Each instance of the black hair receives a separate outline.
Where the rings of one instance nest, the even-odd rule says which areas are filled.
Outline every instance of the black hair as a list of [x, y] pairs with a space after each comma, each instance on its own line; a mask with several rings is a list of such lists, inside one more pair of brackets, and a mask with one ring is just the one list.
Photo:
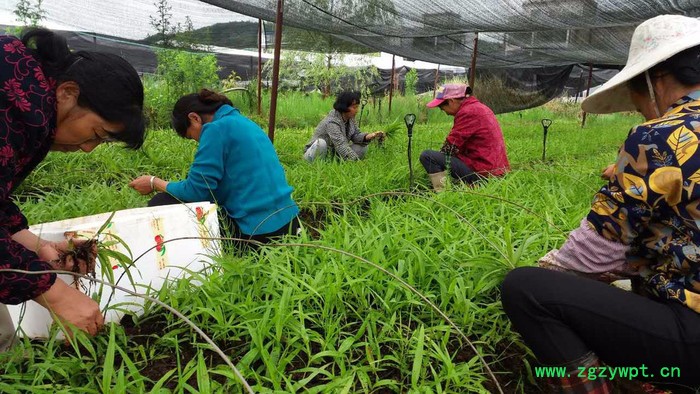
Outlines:
[[336, 100], [333, 106], [334, 109], [342, 113], [348, 112], [350, 107], [354, 104], [359, 104], [361, 99], [361, 93], [354, 91], [344, 91], [337, 95]]
[[144, 90], [142, 83], [135, 69], [123, 58], [114, 54], [91, 51], [71, 52], [64, 37], [57, 34], [50, 30], [41, 28], [34, 28], [26, 31], [22, 36], [22, 42], [39, 62], [45, 75], [56, 80], [57, 84], [70, 81], [75, 82], [80, 89], [77, 104], [94, 112], [107, 121], [123, 125], [124, 129], [117, 133], [111, 133], [110, 137], [123, 142], [130, 148], [137, 149], [142, 146], [145, 138], [146, 121], [143, 114]]
[[188, 114], [193, 112], [198, 114], [200, 117], [206, 114], [214, 114], [222, 105], [228, 105], [233, 106], [232, 102], [226, 96], [207, 89], [201, 89], [199, 93], [194, 93], [183, 96], [177, 101], [173, 109], [171, 122], [173, 127], [177, 134], [184, 138], [186, 137], [187, 128], [190, 126], [190, 120]]
[[[670, 73], [678, 82], [685, 86], [692, 86], [700, 84], [700, 45], [685, 50], [654, 66], [648, 70], [650, 78], [653, 79]], [[629, 80], [628, 84], [629, 89], [637, 93], [647, 93], [648, 89], [644, 72]]]

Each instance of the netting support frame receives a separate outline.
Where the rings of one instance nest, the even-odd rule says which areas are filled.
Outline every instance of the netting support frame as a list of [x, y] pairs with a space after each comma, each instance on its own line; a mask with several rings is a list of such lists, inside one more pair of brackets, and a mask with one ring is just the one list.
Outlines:
[[279, 73], [281, 50], [282, 33], [283, 23], [283, 16], [284, 0], [277, 0], [277, 12], [275, 24], [275, 41], [273, 65], [273, 72], [272, 89], [270, 103], [270, 109], [268, 129], [268, 137], [274, 145], [274, 136], [276, 116], [276, 111], [279, 80]]
[[[586, 98], [587, 98], [590, 92], [591, 85], [593, 74], [592, 76], [593, 70], [593, 64], [589, 62], [589, 72], [587, 86], [586, 94]], [[583, 111], [582, 118], [581, 128], [585, 127], [585, 125], [587, 114], [585, 111]]]
[[262, 19], [258, 19], [258, 56], [257, 79], [257, 110], [258, 116], [262, 116], [262, 107], [261, 103], [262, 99], [261, 92], [262, 94], [262, 32]]
[[395, 78], [395, 55], [392, 54], [392, 65], [390, 81], [389, 99], [388, 106], [388, 111], [389, 115], [391, 115], [392, 103], [393, 94], [394, 90]]
[[438, 86], [439, 76], [440, 68], [440, 64], [438, 64], [435, 74], [434, 84], [433, 95], [433, 99], [435, 99]]
[[471, 63], [469, 79], [469, 85], [472, 89], [473, 92], [474, 90], [475, 79], [476, 71], [476, 66], [478, 46], [478, 32], [476, 32], [475, 35], [474, 42], [473, 51], [471, 59]]

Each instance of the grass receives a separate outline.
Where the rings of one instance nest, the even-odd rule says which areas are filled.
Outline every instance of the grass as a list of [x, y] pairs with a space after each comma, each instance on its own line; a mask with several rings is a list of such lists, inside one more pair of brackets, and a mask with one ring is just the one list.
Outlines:
[[[495, 392], [495, 387], [475, 353], [445, 319], [431, 309], [424, 300], [368, 261], [403, 279], [444, 312], [468, 337], [492, 368], [505, 392], [538, 392], [543, 382], [530, 379], [527, 366], [534, 362], [509, 325], [499, 302], [498, 285], [511, 268], [530, 264], [561, 243], [587, 211], [593, 194], [601, 185], [599, 170], [614, 160], [618, 146], [639, 117], [627, 115], [589, 116], [586, 128], [580, 128], [576, 107], [556, 103], [525, 111], [499, 115], [513, 171], [504, 178], [488, 180], [477, 189], [457, 187], [436, 196], [428, 190], [430, 184], [417, 159], [423, 149], [439, 149], [452, 121], [438, 110], [424, 113], [415, 98], [395, 100], [392, 114], [368, 110], [363, 121], [366, 131], [380, 129], [408, 111], [420, 117], [414, 130], [413, 162], [418, 186], [408, 194], [409, 173], [407, 165], [405, 128], [399, 128], [380, 148], [373, 144], [363, 162], [302, 161], [301, 154], [316, 122], [330, 109], [332, 101], [310, 96], [307, 103], [295, 96], [280, 102], [282, 128], [277, 129], [275, 145], [308, 228], [302, 236], [285, 240], [296, 245], [265, 246], [259, 255], [218, 257], [219, 268], [205, 276], [176, 282], [156, 296], [191, 319], [224, 350], [256, 392], [376, 392], [444, 393]], [[12, 351], [0, 355], [0, 392], [69, 392], [73, 393], [128, 392], [241, 392], [241, 387], [233, 373], [189, 327], [159, 307], [148, 303], [147, 314], [123, 325], [110, 325], [93, 340], [78, 335], [75, 345], [67, 347], [56, 341], [23, 343]], [[196, 146], [165, 130], [152, 131], [143, 151], [134, 153], [114, 146], [102, 146], [90, 155], [52, 153], [15, 194], [31, 224], [145, 205], [146, 198], [127, 188], [128, 181], [144, 172], [170, 179], [185, 177]], [[542, 128], [538, 121], [545, 117], [555, 120], [548, 134], [547, 162], [541, 162]]]

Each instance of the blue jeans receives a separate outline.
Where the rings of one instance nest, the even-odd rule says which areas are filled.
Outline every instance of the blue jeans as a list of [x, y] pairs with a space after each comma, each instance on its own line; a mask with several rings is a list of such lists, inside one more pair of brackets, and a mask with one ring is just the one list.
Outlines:
[[[426, 170], [428, 174], [431, 174], [446, 171], [446, 157], [444, 153], [438, 151], [426, 150], [420, 154], [420, 162]], [[451, 156], [450, 159], [450, 173], [453, 179], [466, 183], [473, 183], [479, 180], [480, 176], [476, 173], [457, 157]]]
[[[513, 270], [506, 276], [501, 288], [501, 300], [505, 311], [512, 324], [513, 330], [518, 332], [541, 364], [549, 365], [567, 365], [592, 351], [609, 367], [628, 367], [645, 365], [653, 378], [643, 380], [674, 382], [696, 386], [700, 383], [700, 314], [685, 306], [673, 301], [660, 301], [619, 289], [601, 282], [571, 274], [534, 267], [521, 267]], [[660, 376], [658, 372], [663, 366], [680, 368], [680, 377]]]

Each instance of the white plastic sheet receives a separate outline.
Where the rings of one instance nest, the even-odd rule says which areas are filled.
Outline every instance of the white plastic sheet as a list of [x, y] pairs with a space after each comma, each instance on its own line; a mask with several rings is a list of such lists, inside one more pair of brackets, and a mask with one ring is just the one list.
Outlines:
[[[213, 262], [211, 257], [220, 254], [220, 241], [200, 239], [220, 237], [216, 205], [206, 202], [194, 203], [117, 211], [99, 236], [99, 240], [105, 242], [121, 240], [109, 248], [138, 260], [128, 267], [131, 279], [125, 273], [125, 268], [115, 260], [104, 262], [98, 259], [96, 269], [97, 277], [109, 282], [109, 276], [102, 274], [102, 265], [110, 266], [115, 281], [121, 277], [117, 285], [139, 293], [154, 293], [163, 287], [166, 281], [189, 276], [191, 272], [197, 272], [207, 269]], [[110, 218], [111, 212], [96, 215], [36, 225], [29, 229], [43, 239], [57, 241], [65, 239], [67, 233], [76, 232], [81, 236], [92, 237]], [[8, 307], [15, 325], [20, 328], [19, 334], [33, 338], [43, 338], [48, 337], [52, 319], [48, 311], [33, 301]], [[111, 287], [103, 286], [99, 305], [104, 309], [109, 299], [109, 308], [105, 317], [105, 322], [119, 322], [125, 312], [139, 313], [143, 311], [144, 300], [116, 289], [113, 295]], [[82, 278], [76, 284], [72, 275], [59, 275], [59, 278], [93, 296], [100, 290], [100, 286]], [[193, 239], [166, 241], [184, 237]]]

